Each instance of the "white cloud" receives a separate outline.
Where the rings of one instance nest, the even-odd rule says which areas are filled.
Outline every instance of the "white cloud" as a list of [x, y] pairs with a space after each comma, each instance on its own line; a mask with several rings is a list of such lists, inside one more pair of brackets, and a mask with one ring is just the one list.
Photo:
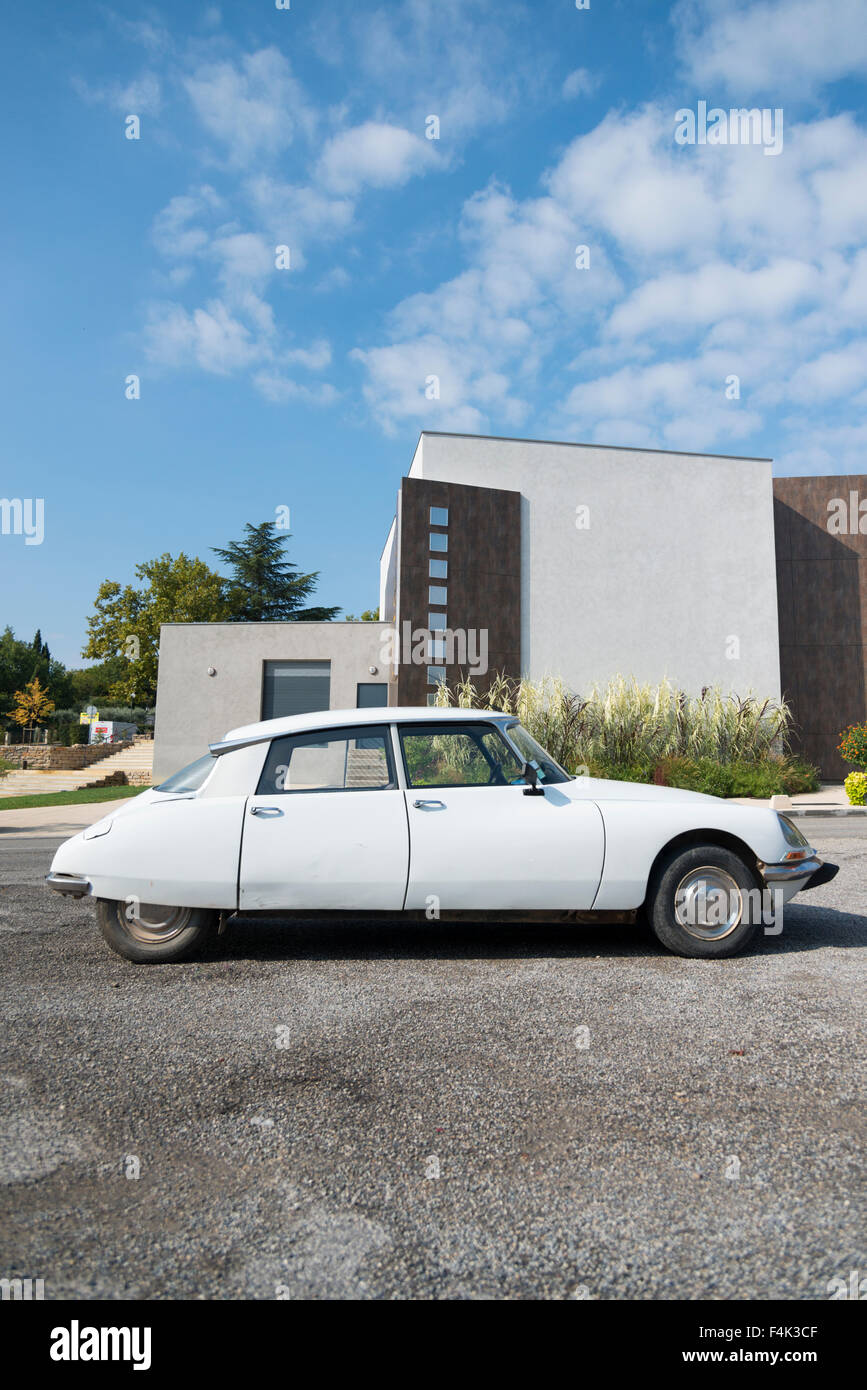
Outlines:
[[146, 72], [126, 83], [116, 82], [95, 88], [79, 77], [72, 77], [72, 86], [80, 97], [90, 104], [106, 104], [119, 113], [125, 115], [159, 115], [162, 103], [162, 88], [158, 76], [151, 72]]
[[198, 255], [209, 243], [209, 235], [203, 226], [193, 224], [195, 220], [206, 216], [222, 208], [221, 200], [210, 185], [203, 185], [186, 194], [174, 197], [156, 216], [152, 229], [152, 241], [163, 256], [180, 259]]
[[741, 94], [747, 105], [754, 105], [757, 94], [793, 95], [800, 99], [847, 75], [867, 73], [867, 20], [863, 0], [835, 0], [832, 7], [817, 5], [816, 0], [768, 0], [764, 3], [747, 3], [743, 0], [732, 0], [724, 6], [713, 0], [679, 5], [674, 13], [684, 61], [691, 80], [709, 89], [713, 83], [721, 84], [725, 90]]
[[202, 63], [183, 82], [200, 122], [207, 132], [221, 143], [232, 163], [244, 164], [255, 156], [277, 154], [291, 143], [299, 130], [309, 133], [314, 126], [314, 116], [300, 85], [293, 76], [289, 63], [275, 47], [269, 47], [242, 56], [239, 62]]
[[316, 174], [323, 185], [337, 194], [357, 194], [364, 185], [381, 188], [401, 185], [414, 175], [428, 172], [441, 163], [432, 142], [399, 127], [369, 120], [361, 125], [339, 133], [326, 144]]
[[601, 84], [601, 76], [591, 72], [588, 68], [580, 67], [570, 73], [565, 80], [562, 87], [563, 97], [568, 100], [573, 100], [582, 96], [593, 96]]
[[[711, 449], [721, 441], [747, 438], [761, 423], [761, 415], [744, 402], [725, 398], [725, 379], [711, 363], [693, 359], [656, 362], [645, 366], [627, 366], [575, 386], [564, 401], [560, 417], [570, 433], [602, 443], [653, 443], [680, 450]], [[616, 433], [627, 419], [644, 426], [643, 438]]]
[[867, 383], [867, 340], [861, 339], [838, 349], [830, 350], [803, 364], [793, 373], [789, 383], [788, 393], [792, 399], [803, 401], [822, 401], [850, 397]]
[[660, 337], [681, 336], [684, 329], [701, 329], [731, 316], [745, 316], [754, 321], [778, 321], [819, 298], [822, 290], [822, 277], [817, 267], [801, 261], [775, 260], [753, 271], [716, 260], [689, 272], [670, 272], [645, 282], [613, 310], [606, 328], [611, 335], [622, 338], [635, 338], [652, 334]]
[[318, 340], [308, 348], [296, 348], [287, 350], [280, 355], [285, 363], [295, 363], [313, 371], [322, 370], [332, 362], [332, 353], [330, 343], [326, 340]]
[[253, 337], [249, 329], [229, 312], [225, 304], [218, 300], [212, 300], [205, 307], [189, 312], [176, 303], [152, 308], [145, 332], [146, 349], [149, 358], [163, 366], [186, 367], [194, 365], [207, 372], [223, 375], [248, 367], [262, 356], [263, 348]]
[[329, 243], [347, 231], [352, 223], [356, 205], [351, 198], [329, 194], [313, 186], [283, 182], [264, 174], [259, 174], [246, 181], [245, 190], [252, 215], [266, 228], [273, 244], [290, 246], [291, 264], [294, 269], [303, 269], [307, 263], [307, 250]]
[[339, 398], [339, 393], [329, 383], [310, 387], [273, 371], [262, 371], [253, 376], [253, 384], [263, 397], [273, 403], [282, 405], [292, 401], [300, 401], [319, 406], [328, 406], [334, 404]]
[[758, 146], [677, 146], [674, 141], [675, 110], [649, 104], [632, 114], [609, 113], [593, 131], [574, 140], [546, 180], [550, 194], [588, 227], [611, 238], [628, 255], [656, 260], [677, 255], [699, 265], [716, 249], [730, 256], [735, 248], [796, 254], [861, 244], [867, 232], [867, 136], [848, 114], [788, 127], [783, 154], [768, 160]]

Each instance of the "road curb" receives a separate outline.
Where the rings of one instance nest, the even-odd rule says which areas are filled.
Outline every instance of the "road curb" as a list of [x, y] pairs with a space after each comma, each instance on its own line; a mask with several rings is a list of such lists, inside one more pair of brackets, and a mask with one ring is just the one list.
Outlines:
[[788, 808], [781, 814], [791, 817], [799, 818], [825, 817], [860, 817], [867, 815], [867, 807], [820, 807], [812, 808], [799, 806]]

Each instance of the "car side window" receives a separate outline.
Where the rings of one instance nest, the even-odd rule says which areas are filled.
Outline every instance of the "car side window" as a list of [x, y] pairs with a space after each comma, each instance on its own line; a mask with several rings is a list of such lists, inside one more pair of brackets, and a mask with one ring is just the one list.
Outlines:
[[365, 725], [345, 729], [316, 731], [273, 739], [257, 788], [257, 795], [389, 789], [396, 787], [389, 726]]
[[413, 788], [500, 785], [523, 781], [522, 768], [515, 754], [495, 728], [484, 724], [456, 725], [445, 726], [410, 726], [400, 729], [400, 738], [409, 786]]

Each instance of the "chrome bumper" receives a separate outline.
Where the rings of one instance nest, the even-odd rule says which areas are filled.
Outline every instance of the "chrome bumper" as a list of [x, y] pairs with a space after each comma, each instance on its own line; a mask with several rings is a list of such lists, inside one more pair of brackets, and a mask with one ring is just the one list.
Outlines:
[[88, 895], [91, 891], [91, 882], [84, 877], [79, 875], [48, 873], [45, 878], [45, 882], [48, 887], [60, 893], [78, 898]]
[[803, 879], [809, 879], [808, 887], [814, 887], [830, 881], [835, 877], [839, 870], [837, 865], [823, 861], [815, 855], [809, 858], [791, 863], [765, 864], [759, 862], [758, 868], [766, 884], [791, 882]]

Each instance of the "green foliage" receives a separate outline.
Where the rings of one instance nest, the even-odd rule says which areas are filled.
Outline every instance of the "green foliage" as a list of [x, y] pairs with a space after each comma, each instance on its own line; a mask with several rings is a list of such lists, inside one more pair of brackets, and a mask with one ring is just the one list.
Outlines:
[[0, 714], [10, 714], [15, 692], [24, 689], [34, 677], [38, 678], [41, 685], [47, 689], [49, 697], [56, 705], [68, 703], [70, 691], [68, 675], [64, 666], [53, 658], [38, 630], [32, 642], [27, 642], [17, 639], [11, 627], [7, 627], [0, 636]]
[[733, 796], [733, 769], [707, 758], [694, 759], [681, 757], [662, 760], [655, 770], [654, 780], [662, 785], [700, 792], [720, 797]]
[[479, 694], [471, 680], [437, 690], [437, 705], [495, 709], [517, 715], [532, 735], [570, 772], [586, 766], [591, 775], [635, 782], [651, 782], [720, 796], [767, 797], [777, 793], [794, 794], [819, 788], [818, 770], [787, 755], [791, 718], [787, 705], [748, 696], [742, 699], [708, 687], [697, 697], [688, 696], [665, 681], [654, 687], [618, 678], [582, 697], [568, 690], [561, 680], [517, 681], [498, 675], [485, 695]]
[[165, 623], [225, 621], [230, 615], [224, 593], [225, 581], [198, 558], [191, 558], [182, 552], [176, 559], [167, 553], [156, 559], [136, 566], [136, 577], [144, 582], [139, 588], [106, 580], [100, 587], [95, 604], [95, 612], [88, 620], [89, 637], [83, 655], [107, 662], [111, 658], [121, 657], [124, 662], [117, 677], [110, 682], [108, 694], [117, 701], [153, 704], [155, 699], [160, 625]]
[[838, 749], [846, 762], [853, 763], [861, 769], [867, 769], [867, 722], [848, 727], [842, 734]]
[[453, 691], [442, 688], [437, 692], [437, 703], [498, 709], [517, 714], [532, 735], [568, 768], [599, 761], [609, 765], [657, 764], [662, 758], [710, 759], [718, 763], [751, 762], [786, 750], [791, 720], [789, 706], [750, 695], [742, 699], [707, 686], [700, 696], [688, 696], [665, 680], [655, 687], [618, 677], [603, 687], [593, 687], [585, 698], [568, 690], [560, 679], [549, 678], [535, 682], [497, 676], [486, 696], [479, 695], [470, 679], [458, 684]]
[[850, 805], [864, 806], [867, 801], [867, 771], [856, 771], [849, 774], [844, 781], [844, 785]]
[[230, 616], [234, 620], [251, 622], [292, 620], [311, 621], [331, 621], [340, 608], [304, 607], [306, 600], [316, 587], [320, 572], [302, 574], [286, 557], [284, 546], [291, 536], [277, 534], [276, 522], [265, 522], [257, 526], [246, 524], [244, 538], [239, 542], [231, 542], [227, 548], [212, 548], [214, 553], [231, 569], [231, 576], [225, 581], [225, 594]]
[[351, 614], [346, 614], [344, 621], [351, 622], [359, 621], [366, 622], [379, 622], [379, 610], [378, 606], [374, 609], [365, 610], [358, 616]]
[[77, 707], [78, 712], [82, 711], [90, 704], [94, 704], [102, 711], [102, 705], [106, 703], [112, 687], [122, 680], [126, 670], [126, 660], [124, 656], [117, 654], [88, 667], [72, 669], [68, 673], [70, 696], [69, 704]]

